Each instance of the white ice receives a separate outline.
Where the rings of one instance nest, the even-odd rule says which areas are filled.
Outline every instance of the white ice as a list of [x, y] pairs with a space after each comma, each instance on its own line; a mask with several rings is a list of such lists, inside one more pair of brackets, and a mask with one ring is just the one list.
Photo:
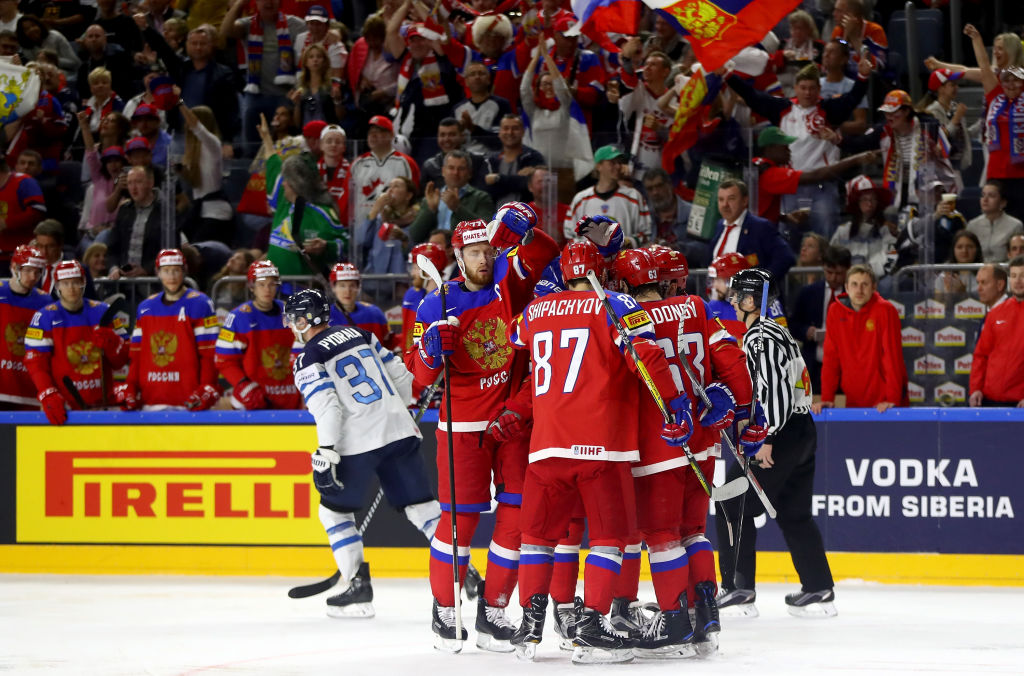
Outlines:
[[[543, 674], [571, 668], [567, 653], [559, 653], [550, 620], [536, 664], [518, 663], [512, 655], [483, 653], [472, 644], [475, 606], [463, 605], [470, 639], [461, 655], [440, 654], [431, 647], [430, 594], [426, 580], [374, 579], [376, 618], [369, 620], [329, 619], [324, 613], [324, 595], [302, 600], [288, 599], [285, 590], [304, 581], [288, 578], [115, 577], [0, 575], [0, 672], [91, 674], [286, 674], [351, 676], [405, 674], [424, 676], [487, 676]], [[1024, 673], [1024, 589], [892, 586], [847, 582], [837, 585], [838, 618], [823, 620], [796, 619], [786, 613], [782, 598], [794, 585], [761, 585], [758, 590], [759, 619], [724, 619], [720, 653], [711, 660], [580, 668], [588, 674], [667, 673], [726, 674], [915, 673]], [[640, 597], [654, 599], [650, 583], [643, 583]]]

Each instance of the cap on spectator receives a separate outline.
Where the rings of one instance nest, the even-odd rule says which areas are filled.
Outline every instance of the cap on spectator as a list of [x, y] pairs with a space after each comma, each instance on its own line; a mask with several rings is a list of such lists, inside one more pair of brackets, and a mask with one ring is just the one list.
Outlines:
[[304, 124], [302, 131], [303, 137], [310, 138], [319, 139], [323, 131], [327, 126], [326, 122], [322, 120], [315, 120]]
[[1020, 80], [1024, 80], [1024, 67], [1013, 65], [1015, 66], [1009, 66], [1001, 71], [1001, 77], [1004, 75], [1008, 75], [1016, 78]]
[[164, 266], [181, 266], [184, 268], [186, 264], [182, 251], [178, 249], [163, 249], [157, 255], [154, 267], [158, 270]]
[[595, 164], [596, 163], [607, 160], [624, 160], [628, 159], [628, 155], [614, 145], [604, 145], [595, 152], [594, 157]]
[[512, 25], [508, 17], [502, 14], [494, 15], [483, 15], [472, 22], [472, 34], [474, 45], [480, 45], [483, 39], [489, 36], [499, 36], [503, 38], [506, 44], [511, 40], [513, 33]]
[[321, 131], [319, 137], [321, 140], [330, 133], [340, 133], [342, 136], [347, 138], [347, 135], [345, 131], [341, 126], [334, 124], [330, 124], [325, 126]]
[[884, 113], [894, 112], [905, 106], [912, 107], [913, 104], [910, 96], [905, 90], [892, 90], [886, 96], [882, 104], [877, 110]]
[[129, 139], [125, 147], [125, 152], [128, 153], [138, 150], [143, 150], [150, 151], [151, 147], [147, 139], [141, 136], [137, 136]]
[[180, 98], [174, 94], [174, 84], [169, 76], [160, 74], [154, 77], [149, 82], [149, 89], [153, 96], [155, 106], [161, 110], [165, 111], [170, 110], [176, 106]]
[[929, 78], [928, 85], [930, 91], [937, 91], [939, 87], [947, 82], [959, 80], [963, 77], [963, 71], [957, 72], [948, 69], [939, 69], [932, 72]]
[[159, 112], [155, 106], [145, 103], [140, 103], [132, 114], [132, 120], [143, 118], [155, 118], [159, 119]]
[[305, 17], [305, 21], [328, 22], [330, 18], [326, 9], [319, 5], [314, 5], [309, 8]]
[[786, 135], [778, 127], [770, 126], [760, 132], [758, 136], [757, 143], [759, 147], [763, 148], [770, 145], [789, 145], [795, 142], [797, 138], [793, 136]]
[[552, 25], [553, 31], [563, 34], [575, 25], [576, 23], [575, 17], [570, 14], [563, 14], [555, 19]]
[[867, 176], [863, 175], [859, 175], [847, 182], [846, 186], [848, 197], [847, 212], [854, 214], [860, 214], [859, 202], [860, 196], [864, 193], [874, 191], [878, 198], [879, 203], [876, 212], [880, 212], [892, 203], [893, 197], [891, 190], [887, 187], [881, 184], [875, 182]]
[[368, 125], [372, 127], [377, 127], [387, 131], [393, 134], [394, 132], [394, 127], [392, 121], [388, 118], [382, 115], [375, 115], [369, 119]]
[[116, 145], [114, 146], [110, 146], [103, 150], [101, 157], [101, 161], [105, 161], [109, 159], [119, 159], [123, 161], [126, 159], [122, 147]]

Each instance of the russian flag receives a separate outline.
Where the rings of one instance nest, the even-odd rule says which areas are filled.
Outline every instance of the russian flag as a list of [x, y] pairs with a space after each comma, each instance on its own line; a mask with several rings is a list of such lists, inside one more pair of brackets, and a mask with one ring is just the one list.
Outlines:
[[680, 91], [679, 102], [672, 125], [669, 130], [667, 142], [662, 151], [662, 167], [670, 174], [674, 173], [676, 159], [696, 142], [706, 121], [708, 111], [720, 91], [722, 83], [721, 78], [713, 74], [709, 75], [698, 65]]
[[799, 5], [801, 0], [643, 0], [646, 5], [656, 11], [690, 42], [696, 56], [706, 71], [710, 72], [719, 68], [744, 48], [757, 43], [780, 21]]
[[634, 35], [638, 33], [643, 4], [640, 0], [572, 0], [571, 4], [572, 10], [579, 22], [566, 33], [572, 35], [583, 33], [609, 51], [617, 52], [618, 48], [608, 38], [606, 34], [615, 33], [626, 35]]

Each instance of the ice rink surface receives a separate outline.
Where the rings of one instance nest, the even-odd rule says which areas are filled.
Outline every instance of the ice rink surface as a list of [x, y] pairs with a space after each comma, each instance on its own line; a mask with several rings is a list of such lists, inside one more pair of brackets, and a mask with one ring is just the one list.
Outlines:
[[[116, 577], [0, 575], [0, 672], [121, 675], [220, 674], [329, 674], [340, 676], [415, 674], [422, 676], [492, 676], [554, 673], [558, 670], [581, 669], [588, 674], [664, 673], [725, 674], [789, 674], [854, 673], [1023, 674], [1024, 666], [1024, 589], [891, 586], [849, 582], [837, 586], [838, 618], [826, 620], [797, 619], [787, 615], [782, 598], [797, 585], [762, 585], [758, 590], [759, 619], [724, 619], [720, 653], [709, 661], [637, 662], [628, 665], [572, 667], [567, 653], [559, 653], [549, 617], [546, 637], [535, 664], [518, 663], [513, 656], [480, 652], [473, 644], [475, 605], [463, 607], [471, 638], [461, 655], [444, 655], [432, 649], [430, 626], [430, 593], [426, 580], [374, 580], [376, 619], [339, 621], [324, 615], [324, 595], [302, 600], [288, 599], [287, 588], [307, 581], [292, 578]], [[650, 583], [641, 583], [641, 599], [654, 599]]]

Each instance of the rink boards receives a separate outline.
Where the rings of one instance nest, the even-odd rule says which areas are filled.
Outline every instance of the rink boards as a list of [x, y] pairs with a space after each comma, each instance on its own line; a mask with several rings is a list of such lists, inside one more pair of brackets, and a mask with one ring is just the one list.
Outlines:
[[[0, 419], [0, 572], [231, 574], [327, 576], [334, 563], [317, 516], [317, 496], [309, 481], [309, 450], [316, 447], [315, 431], [306, 412], [169, 412], [135, 413], [71, 413], [68, 426], [53, 427], [38, 413], [5, 413]], [[818, 444], [814, 507], [836, 577], [898, 582], [1024, 585], [1024, 528], [1019, 514], [1024, 505], [1019, 458], [1024, 410], [896, 409], [880, 415], [871, 410], [831, 410], [817, 420]], [[376, 575], [426, 576], [428, 553], [421, 535], [384, 503], [364, 536]], [[758, 579], [787, 580], [795, 577], [777, 525], [760, 517]], [[479, 566], [485, 566], [489, 515], [485, 515], [472, 553]], [[425, 422], [423, 451], [430, 471], [434, 473], [435, 423]], [[365, 503], [371, 501], [377, 486], [369, 486]]]

